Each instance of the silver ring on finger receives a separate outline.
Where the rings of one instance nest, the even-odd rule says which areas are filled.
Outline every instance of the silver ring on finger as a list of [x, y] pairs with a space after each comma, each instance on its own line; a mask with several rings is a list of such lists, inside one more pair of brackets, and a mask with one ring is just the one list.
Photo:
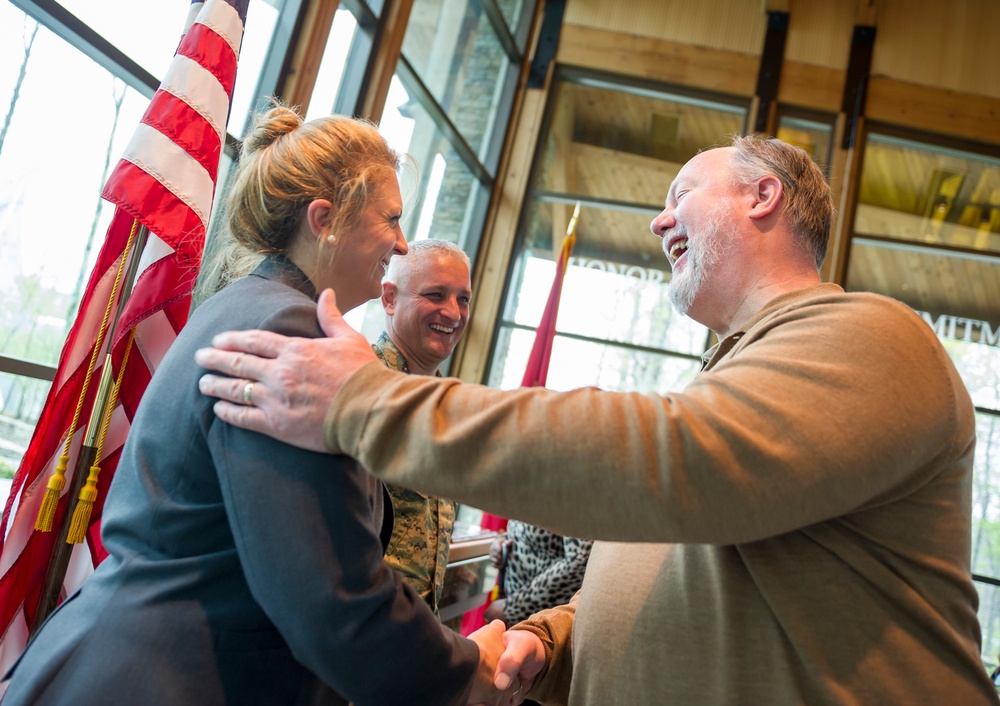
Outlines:
[[252, 394], [254, 385], [254, 381], [247, 381], [243, 389], [243, 401], [246, 406], [254, 406], [252, 398]]

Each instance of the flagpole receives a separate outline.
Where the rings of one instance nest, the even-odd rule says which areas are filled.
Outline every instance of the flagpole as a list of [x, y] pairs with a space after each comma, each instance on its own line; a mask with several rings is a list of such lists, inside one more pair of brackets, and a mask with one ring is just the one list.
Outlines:
[[[570, 257], [576, 241], [576, 230], [581, 208], [581, 203], [578, 199], [571, 217], [556, 262], [556, 270], [553, 281], [540, 322], [536, 330], [536, 335], [521, 383], [521, 387], [545, 386], [562, 289], [562, 283], [569, 266]], [[501, 569], [483, 605], [463, 618], [461, 629], [462, 635], [467, 635], [484, 624], [484, 613], [491, 603], [501, 597], [503, 581], [503, 569]], [[507, 525], [507, 518], [484, 512], [480, 526], [485, 530], [504, 531]]]
[[[78, 498], [91, 468], [98, 459], [98, 440], [107, 412], [112, 389], [112, 352], [114, 337], [120, 317], [132, 288], [142, 254], [149, 232], [145, 225], [140, 225], [130, 252], [129, 266], [123, 278], [113, 320], [108, 329], [108, 350], [86, 432], [75, 466], [63, 513], [46, 572], [29, 635], [33, 635], [57, 606], [68, 565], [75, 544], [68, 541], [73, 514]], [[86, 388], [80, 394], [86, 394]]]

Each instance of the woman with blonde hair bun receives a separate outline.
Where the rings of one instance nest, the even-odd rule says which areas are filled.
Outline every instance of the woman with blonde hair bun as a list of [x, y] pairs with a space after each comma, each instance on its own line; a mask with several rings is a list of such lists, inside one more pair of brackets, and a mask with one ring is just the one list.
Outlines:
[[[140, 404], [104, 507], [102, 537], [109, 554], [92, 576], [49, 617], [13, 670], [3, 706], [26, 704], [257, 704], [456, 705], [471, 702], [508, 703], [511, 695], [494, 693], [491, 682], [502, 646], [502, 624], [493, 624], [466, 640], [441, 625], [424, 602], [381, 559], [393, 523], [382, 485], [350, 458], [308, 452], [219, 421], [197, 383], [204, 371], [193, 362], [194, 353], [224, 329], [262, 329], [303, 338], [321, 337], [315, 313], [318, 292], [333, 287], [344, 311], [381, 294], [381, 280], [390, 257], [408, 252], [400, 224], [402, 206], [397, 177], [401, 161], [371, 123], [336, 115], [305, 122], [292, 110], [275, 102], [257, 117], [244, 142], [225, 210], [231, 244], [221, 249], [218, 291], [199, 306], [156, 370]], [[256, 401], [252, 382], [242, 389], [245, 405]]]

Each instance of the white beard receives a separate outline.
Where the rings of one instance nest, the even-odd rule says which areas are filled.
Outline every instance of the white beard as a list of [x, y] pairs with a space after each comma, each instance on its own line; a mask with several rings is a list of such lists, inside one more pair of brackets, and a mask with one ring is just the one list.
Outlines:
[[709, 271], [728, 251], [734, 236], [733, 220], [728, 210], [728, 201], [721, 201], [714, 204], [699, 235], [693, 241], [689, 237], [686, 255], [686, 265], [682, 271], [673, 275], [668, 286], [668, 294], [676, 310], [683, 315], [687, 315], [693, 305], [695, 298], [704, 285]]

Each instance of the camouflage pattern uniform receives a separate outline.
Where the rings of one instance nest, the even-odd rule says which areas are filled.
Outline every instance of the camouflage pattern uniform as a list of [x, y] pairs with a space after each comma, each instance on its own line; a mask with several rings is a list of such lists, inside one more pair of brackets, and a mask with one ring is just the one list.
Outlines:
[[[438, 613], [455, 519], [455, 505], [453, 501], [430, 496], [405, 488], [385, 483], [392, 499], [394, 515], [393, 533], [384, 557], [387, 563], [402, 575], [403, 579]], [[390, 369], [410, 374], [406, 359], [384, 331], [372, 347], [379, 359]]]

